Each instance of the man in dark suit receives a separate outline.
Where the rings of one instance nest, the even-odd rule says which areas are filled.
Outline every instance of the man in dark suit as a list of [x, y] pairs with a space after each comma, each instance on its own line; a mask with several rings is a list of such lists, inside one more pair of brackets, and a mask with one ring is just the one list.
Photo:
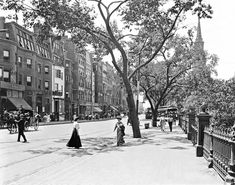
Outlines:
[[24, 143], [28, 141], [27, 140], [24, 134], [24, 122], [25, 124], [24, 115], [22, 114], [20, 114], [20, 119], [19, 120], [15, 120], [15, 121], [18, 125], [18, 140], [16, 141], [20, 142], [20, 136], [22, 136], [24, 140]]

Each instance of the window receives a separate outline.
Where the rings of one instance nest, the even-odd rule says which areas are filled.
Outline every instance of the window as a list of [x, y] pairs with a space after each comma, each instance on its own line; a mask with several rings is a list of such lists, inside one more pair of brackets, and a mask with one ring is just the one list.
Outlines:
[[27, 68], [32, 68], [32, 59], [28, 59], [26, 60]]
[[9, 58], [10, 56], [10, 52], [8, 50], [4, 50], [3, 53], [3, 57], [5, 58]]
[[3, 69], [4, 68], [0, 67], [0, 80], [3, 76]]
[[19, 56], [18, 59], [18, 63], [21, 68], [22, 66], [22, 57]]
[[68, 75], [66, 75], [66, 81], [69, 82], [70, 80], [70, 76]]
[[55, 91], [58, 91], [59, 89], [59, 84], [57, 82], [55, 85]]
[[56, 70], [56, 76], [57, 78], [61, 78], [61, 71], [60, 70]]
[[25, 33], [20, 30], [18, 30], [17, 38], [19, 46], [29, 50], [34, 51], [33, 38], [31, 35]]
[[19, 74], [19, 79], [18, 83], [21, 84], [22, 84], [22, 80], [23, 78], [22, 74]]
[[59, 78], [63, 79], [63, 72], [62, 74], [61, 70], [56, 70], [56, 77]]
[[18, 42], [20, 46], [24, 48], [25, 46], [24, 45], [23, 38], [19, 36], [17, 36]]
[[10, 36], [8, 32], [6, 32], [6, 39], [9, 39]]
[[67, 98], [69, 98], [69, 92], [66, 91], [65, 96]]
[[3, 77], [5, 82], [10, 82], [10, 71], [3, 71]]
[[38, 64], [38, 73], [42, 74], [41, 73], [42, 70], [41, 69], [41, 64]]
[[45, 66], [44, 71], [45, 69], [45, 74], [49, 74], [49, 66]]
[[26, 83], [27, 81], [27, 86], [32, 86], [32, 77], [31, 76], [27, 76], [27, 80]]
[[49, 90], [49, 82], [47, 81], [46, 80], [44, 86], [45, 84], [45, 90]]
[[38, 83], [38, 89], [41, 89], [41, 80], [39, 78]]

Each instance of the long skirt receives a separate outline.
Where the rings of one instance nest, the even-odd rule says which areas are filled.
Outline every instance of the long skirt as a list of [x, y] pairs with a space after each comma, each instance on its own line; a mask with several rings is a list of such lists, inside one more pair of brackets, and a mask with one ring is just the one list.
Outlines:
[[119, 128], [117, 130], [117, 146], [123, 145], [125, 142], [123, 137], [124, 137], [123, 131]]
[[76, 128], [74, 128], [72, 134], [72, 135], [66, 146], [71, 147], [79, 148], [82, 147], [82, 146], [79, 134], [78, 133]]

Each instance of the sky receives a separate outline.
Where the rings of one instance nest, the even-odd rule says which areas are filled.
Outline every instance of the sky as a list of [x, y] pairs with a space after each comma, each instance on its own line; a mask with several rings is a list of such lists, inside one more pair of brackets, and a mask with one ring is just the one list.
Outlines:
[[[218, 78], [226, 80], [235, 76], [235, 61], [234, 57], [235, 47], [232, 46], [235, 44], [235, 20], [234, 22], [235, 13], [234, 9], [235, 5], [235, 0], [228, 0], [224, 1], [218, 0], [204, 0], [211, 5], [214, 12], [211, 19], [202, 19], [201, 22], [202, 37], [204, 42], [204, 48], [211, 54], [215, 54], [219, 57], [218, 66], [216, 67], [218, 74]], [[190, 18], [188, 25], [194, 27], [192, 26], [197, 26], [197, 18], [195, 15], [194, 18]], [[4, 16], [7, 14], [1, 10], [0, 16]]]
[[[235, 6], [235, 0], [228, 0], [224, 1], [218, 0], [202, 0], [211, 5], [213, 10], [213, 14], [211, 19], [201, 19], [201, 24], [202, 36], [204, 43], [204, 49], [210, 54], [216, 54], [219, 59], [218, 64], [216, 67], [218, 74], [217, 78], [223, 79], [227, 80], [235, 76], [235, 61], [234, 57], [233, 52], [235, 52], [235, 47], [231, 46], [235, 43], [235, 20], [234, 22], [235, 12], [234, 10]], [[198, 25], [198, 20], [196, 15], [188, 17], [187, 24], [190, 28]], [[109, 0], [105, 0], [105, 2], [109, 2]], [[110, 59], [108, 56], [106, 60]]]
[[[211, 5], [214, 12], [211, 19], [201, 20], [202, 37], [204, 41], [204, 48], [211, 54], [216, 54], [219, 58], [218, 65], [216, 68], [218, 72], [218, 78], [224, 79], [228, 79], [235, 76], [235, 61], [234, 57], [235, 47], [234, 48], [235, 40], [235, 20], [234, 22], [235, 12], [234, 10], [235, 6], [235, 0], [227, 0], [223, 1], [219, 0], [205, 0]], [[193, 24], [197, 25], [197, 19], [194, 24], [192, 21], [192, 25]]]

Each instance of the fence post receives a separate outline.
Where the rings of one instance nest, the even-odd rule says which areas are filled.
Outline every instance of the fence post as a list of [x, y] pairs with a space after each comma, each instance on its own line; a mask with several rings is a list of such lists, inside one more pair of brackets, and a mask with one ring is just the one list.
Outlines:
[[229, 142], [231, 143], [230, 147], [231, 145], [231, 154], [229, 166], [227, 173], [227, 176], [225, 178], [225, 184], [234, 185], [235, 185], [235, 165], [234, 161], [235, 157], [234, 158], [235, 152], [235, 122], [232, 128], [234, 130], [231, 133], [231, 140]]
[[210, 152], [209, 156], [208, 161], [209, 162], [208, 167], [211, 168], [213, 167], [213, 133], [215, 124], [214, 126], [213, 122], [210, 126], [210, 135], [209, 133], [210, 137], [210, 143], [211, 141], [210, 146]]
[[203, 144], [204, 134], [204, 130], [205, 126], [208, 126], [209, 125], [209, 121], [211, 116], [203, 109], [202, 112], [201, 112], [197, 115], [199, 123], [198, 126], [198, 135], [197, 139], [196, 154], [197, 157], [202, 157], [203, 155]]
[[187, 139], [190, 140], [192, 139], [192, 127], [191, 126], [195, 124], [195, 113], [194, 112], [190, 112], [189, 114], [188, 112], [188, 121], [187, 125], [188, 123], [187, 128]]
[[184, 114], [180, 113], [178, 115], [178, 121], [179, 121], [178, 125], [182, 128], [182, 115]]

